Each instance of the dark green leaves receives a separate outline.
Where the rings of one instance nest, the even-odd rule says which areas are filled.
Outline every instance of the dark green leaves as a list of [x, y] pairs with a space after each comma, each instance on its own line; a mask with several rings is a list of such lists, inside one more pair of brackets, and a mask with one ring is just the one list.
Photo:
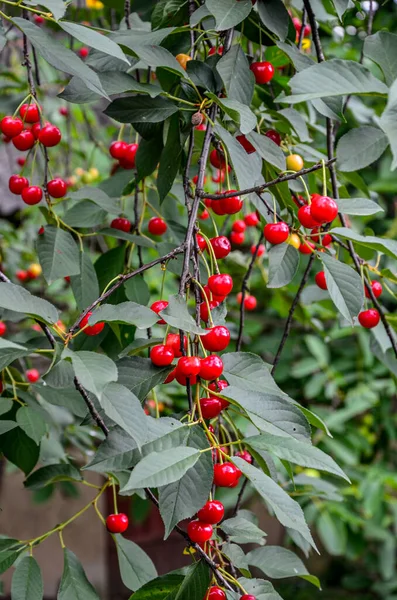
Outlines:
[[43, 275], [48, 283], [66, 276], [78, 275], [80, 271], [80, 257], [77, 245], [70, 233], [54, 226], [47, 226], [42, 234], [38, 236], [37, 245], [38, 256], [43, 270]]
[[240, 0], [237, 4], [235, 0], [206, 0], [206, 7], [214, 17], [216, 22], [216, 31], [223, 31], [236, 26], [248, 16], [252, 9], [252, 4], [251, 0]]
[[210, 580], [210, 573], [207, 565], [202, 561], [198, 561], [190, 566], [187, 570], [185, 575], [177, 573], [170, 573], [154, 580], [148, 583], [132, 596], [130, 600], [202, 600], [209, 586]]
[[161, 155], [157, 181], [157, 190], [158, 188], [160, 203], [164, 200], [168, 193], [171, 189], [180, 168], [181, 164], [182, 149], [180, 129], [179, 128], [179, 115], [175, 114], [170, 120], [168, 130], [166, 143]]
[[113, 536], [116, 544], [121, 578], [125, 586], [132, 591], [136, 591], [145, 584], [155, 578], [157, 574], [155, 567], [149, 556], [135, 543], [120, 536], [120, 535]]
[[272, 247], [269, 252], [269, 273], [268, 288], [278, 288], [283, 287], [292, 281], [298, 269], [300, 260], [299, 257], [299, 252], [291, 244], [283, 243]]
[[21, 313], [35, 317], [42, 321], [52, 324], [59, 320], [58, 310], [46, 300], [33, 296], [30, 292], [20, 286], [8, 283], [0, 282], [0, 307], [16, 312]]
[[38, 445], [46, 432], [46, 425], [41, 415], [32, 408], [28, 406], [24, 406], [19, 408], [16, 415], [16, 420], [19, 426], [26, 434], [30, 438]]
[[79, 274], [71, 277], [71, 286], [76, 302], [78, 310], [83, 311], [99, 297], [100, 293], [97, 275], [90, 257], [85, 251], [84, 253], [80, 253], [80, 270]]
[[93, 393], [100, 399], [105, 387], [110, 383], [117, 380], [117, 368], [114, 362], [106, 356], [98, 353], [83, 351], [79, 352], [75, 352], [65, 349], [63, 357], [71, 359], [74, 371], [77, 378], [85, 389]]
[[49, 465], [36, 470], [24, 482], [25, 487], [31, 490], [39, 490], [46, 486], [57, 482], [74, 480], [75, 481], [81, 481], [82, 477], [78, 469], [72, 465], [64, 463], [66, 464], [59, 464]]
[[141, 96], [136, 97], [120, 98], [111, 103], [104, 112], [108, 116], [122, 123], [160, 123], [167, 119], [178, 111], [178, 107], [170, 101], [163, 98], [149, 98]]
[[87, 578], [83, 568], [76, 555], [65, 547], [64, 549], [64, 569], [60, 586], [58, 593], [57, 600], [100, 600], [98, 595], [94, 588]]
[[390, 89], [387, 105], [379, 121], [380, 126], [386, 134], [389, 140], [393, 156], [393, 161], [390, 169], [395, 169], [397, 165], [397, 89], [397, 82], [394, 82]]
[[397, 258], [397, 242], [394, 240], [381, 238], [374, 236], [364, 236], [348, 228], [338, 227], [330, 231], [338, 236], [349, 239], [358, 245], [378, 251], [393, 258]]
[[89, 319], [89, 326], [102, 321], [121, 323], [129, 325], [133, 325], [140, 329], [145, 329], [155, 324], [158, 319], [158, 315], [150, 309], [134, 302], [124, 302], [116, 305], [104, 304], [97, 309]]
[[388, 31], [378, 31], [378, 32], [365, 38], [364, 43], [364, 55], [374, 61], [382, 70], [386, 80], [387, 85], [391, 86], [397, 77], [397, 65], [394, 59], [397, 53], [397, 35]]
[[110, 418], [123, 429], [140, 445], [144, 442], [147, 433], [146, 416], [137, 397], [129, 390], [125, 387], [117, 383], [110, 383], [104, 389], [100, 399], [100, 403], [108, 417]]
[[27, 556], [20, 561], [14, 572], [12, 580], [11, 592], [12, 600], [42, 600], [43, 596], [43, 583], [40, 568], [36, 560], [31, 556]]
[[345, 172], [356, 171], [368, 166], [380, 158], [388, 145], [388, 139], [381, 129], [370, 126], [363, 126], [349, 130], [339, 141], [337, 148], [337, 165], [340, 170]]
[[189, 313], [187, 308], [186, 299], [178, 294], [174, 296], [170, 296], [168, 300], [169, 302], [168, 306], [160, 314], [164, 321], [173, 327], [191, 333], [202, 335], [207, 331], [196, 324], [193, 318]]
[[308, 581], [320, 589], [320, 583], [317, 577], [310, 575], [300, 558], [290, 551], [284, 548], [276, 546], [265, 546], [267, 547], [258, 548], [250, 552], [247, 556], [249, 564], [258, 568], [268, 577], [274, 579], [278, 579], [298, 576]]
[[253, 74], [249, 67], [247, 58], [240, 45], [236, 45], [232, 46], [229, 52], [218, 61], [216, 68], [220, 75], [227, 91], [227, 95], [229, 99], [234, 99], [243, 104], [250, 105], [254, 89], [254, 85], [255, 79]]
[[0, 370], [4, 369], [7, 366], [13, 362], [13, 361], [30, 353], [30, 351], [25, 347], [5, 339], [0, 338]]
[[328, 292], [335, 305], [344, 317], [353, 325], [354, 319], [361, 310], [364, 302], [364, 297], [363, 284], [360, 275], [351, 267], [323, 253], [320, 258], [323, 262]]
[[75, 23], [64, 21], [60, 21], [59, 24], [62, 29], [78, 40], [92, 48], [96, 48], [102, 52], [119, 59], [129, 64], [129, 63], [118, 44], [117, 44], [106, 36], [90, 28]]
[[117, 362], [119, 374], [118, 382], [130, 389], [142, 402], [150, 390], [158, 384], [163, 383], [169, 373], [173, 367], [166, 367], [162, 368], [154, 366], [150, 359], [138, 357], [126, 357]]
[[284, 153], [281, 149], [277, 144], [267, 137], [259, 134], [255, 132], [251, 132], [247, 137], [256, 149], [260, 156], [266, 161], [281, 171], [285, 170], [286, 166], [286, 162]]
[[31, 438], [27, 436], [21, 428], [17, 427], [0, 436], [0, 448], [7, 459], [18, 467], [27, 475], [35, 466], [39, 457], [39, 447]]
[[114, 214], [119, 214], [120, 210], [120, 203], [118, 199], [114, 198], [110, 198], [106, 192], [99, 188], [93, 187], [83, 187], [78, 190], [70, 194], [71, 199], [76, 200], [90, 200], [102, 209], [109, 213]]
[[285, 40], [287, 36], [290, 19], [286, 8], [281, 0], [258, 0], [258, 12], [261, 20], [267, 28], [278, 36], [281, 41]]

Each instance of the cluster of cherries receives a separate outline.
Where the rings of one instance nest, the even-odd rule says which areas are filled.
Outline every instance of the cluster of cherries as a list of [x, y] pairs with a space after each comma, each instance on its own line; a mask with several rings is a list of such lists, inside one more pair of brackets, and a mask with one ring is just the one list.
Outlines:
[[[204, 600], [226, 600], [227, 597], [225, 592], [220, 587], [216, 586], [212, 586], [208, 591], [206, 596]], [[240, 597], [240, 600], [256, 600], [256, 596], [249, 594], [245, 594]]]
[[24, 282], [37, 279], [41, 275], [42, 271], [41, 265], [37, 263], [33, 263], [26, 269], [16, 270], [16, 277], [20, 282]]
[[127, 170], [134, 169], [135, 165], [136, 154], [138, 150], [139, 145], [135, 143], [128, 144], [126, 141], [118, 140], [111, 143], [109, 150], [111, 157], [118, 161], [118, 165]]

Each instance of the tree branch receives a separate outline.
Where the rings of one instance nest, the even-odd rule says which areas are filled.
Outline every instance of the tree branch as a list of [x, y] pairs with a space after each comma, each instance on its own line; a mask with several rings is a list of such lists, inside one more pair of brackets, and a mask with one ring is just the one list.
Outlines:
[[96, 410], [94, 405], [90, 399], [86, 391], [82, 385], [76, 377], [74, 377], [74, 384], [77, 391], [79, 392], [87, 406], [92, 417], [96, 423], [98, 427], [102, 430], [106, 437], [109, 435], [109, 430], [105, 423]]

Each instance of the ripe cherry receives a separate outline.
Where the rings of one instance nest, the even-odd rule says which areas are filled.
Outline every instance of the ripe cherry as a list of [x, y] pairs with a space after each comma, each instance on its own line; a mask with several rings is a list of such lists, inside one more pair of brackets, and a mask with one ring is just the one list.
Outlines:
[[167, 366], [171, 364], [174, 358], [174, 353], [173, 348], [168, 345], [157, 345], [152, 348], [150, 352], [150, 357], [152, 362], [155, 366], [162, 367]]
[[315, 281], [318, 287], [323, 290], [327, 290], [327, 284], [326, 280], [325, 273], [324, 271], [319, 271], [315, 276]]
[[30, 383], [34, 383], [38, 381], [40, 378], [40, 374], [38, 370], [36, 369], [28, 369], [25, 374], [26, 378]]
[[69, 115], [69, 111], [67, 107], [63, 106], [59, 108], [59, 114], [62, 116], [67, 117]]
[[251, 212], [253, 213], [250, 213], [244, 217], [244, 221], [247, 227], [254, 227], [258, 225], [260, 221], [256, 212]]
[[196, 236], [197, 245], [201, 251], [205, 250], [206, 246], [207, 248], [207, 243], [205, 239], [202, 235], [198, 234]]
[[26, 204], [30, 205], [34, 205], [38, 204], [41, 200], [43, 195], [42, 189], [38, 186], [30, 186], [24, 188], [21, 193], [22, 199]]
[[124, 533], [127, 529], [129, 524], [129, 520], [127, 515], [123, 513], [113, 514], [109, 515], [106, 519], [106, 526], [108, 531], [115, 534], [120, 533]]
[[126, 142], [122, 141], [116, 141], [112, 142], [109, 148], [109, 152], [111, 156], [117, 160], [123, 158], [128, 145]]
[[[180, 343], [180, 335], [171, 333], [167, 335], [166, 343], [166, 347], [167, 346], [171, 347], [174, 353], [175, 358], [179, 358], [184, 354], [181, 352]], [[187, 341], [188, 341], [186, 336], [184, 336], [184, 341], [183, 339], [184, 346], [185, 352], [187, 348]]]
[[2, 393], [4, 388], [3, 383], [0, 379], [0, 396]]
[[286, 162], [287, 170], [295, 171], [299, 171], [303, 169], [304, 166], [304, 162], [301, 156], [297, 154], [292, 154], [288, 156], [287, 155]]
[[304, 205], [306, 206], [301, 206], [298, 211], [298, 219], [302, 225], [306, 228], [312, 229], [320, 224], [316, 221], [315, 221], [311, 214], [311, 209], [310, 205]]
[[281, 145], [281, 137], [279, 133], [277, 131], [273, 130], [268, 130], [265, 134], [265, 136], [272, 140], [275, 143], [279, 146]]
[[251, 455], [247, 450], [242, 450], [244, 451], [237, 452], [236, 455], [238, 457], [250, 464], [252, 464], [253, 460], [253, 458]]
[[379, 324], [380, 316], [379, 312], [375, 309], [369, 309], [359, 313], [358, 318], [361, 325], [365, 328], [370, 329], [375, 327]]
[[251, 143], [245, 136], [246, 135], [239, 135], [235, 137], [238, 141], [243, 147], [247, 153], [247, 154], [251, 154], [257, 151], [255, 148]]
[[232, 291], [233, 285], [233, 281], [232, 277], [228, 274], [216, 274], [209, 277], [208, 282], [208, 286], [211, 292], [217, 296], [227, 296]]
[[214, 485], [218, 487], [234, 487], [236, 483], [241, 475], [241, 471], [231, 462], [224, 462], [226, 463], [214, 465]]
[[89, 48], [85, 47], [83, 47], [78, 50], [78, 52], [79, 56], [83, 59], [87, 58], [87, 57], [89, 53]]
[[191, 521], [188, 526], [187, 531], [189, 537], [193, 542], [201, 544], [210, 540], [213, 534], [213, 528], [211, 524], [203, 522], [197, 520], [195, 521]]
[[208, 220], [206, 219], [210, 218], [210, 214], [209, 214], [208, 210], [204, 209], [198, 216], [199, 219], [202, 220]]
[[[168, 306], [168, 301], [160, 300], [159, 301], [155, 301], [150, 307], [154, 312], [158, 314]], [[159, 324], [166, 324], [166, 322], [162, 319], [161, 319], [156, 323]]]
[[9, 189], [13, 194], [20, 195], [25, 188], [29, 186], [29, 182], [27, 178], [17, 175], [12, 175], [9, 180]]
[[197, 515], [200, 521], [214, 525], [219, 523], [223, 519], [225, 511], [224, 506], [221, 502], [216, 500], [212, 500], [207, 502], [198, 512]]
[[230, 332], [227, 327], [220, 325], [209, 329], [209, 334], [202, 336], [202, 342], [205, 349], [211, 352], [218, 352], [224, 350], [228, 345], [230, 341]]
[[2, 321], [0, 321], [0, 337], [5, 335], [4, 334], [6, 333], [7, 329], [6, 324]]
[[219, 398], [215, 397], [210, 397], [206, 398], [201, 398], [200, 401], [201, 412], [204, 419], [211, 419], [217, 417], [221, 413], [222, 409], [222, 404]]
[[82, 330], [85, 326], [84, 332], [86, 335], [91, 336], [95, 336], [102, 332], [105, 326], [105, 322], [99, 322], [91, 326], [87, 326], [90, 317], [93, 313], [91, 311], [87, 313], [87, 314], [81, 321], [79, 327]]
[[[206, 302], [204, 302], [200, 304], [200, 317], [202, 321], [208, 322], [209, 318], [209, 314], [208, 307]], [[209, 300], [209, 306], [211, 311], [218, 306], [219, 306], [220, 302], [215, 300], [211, 300], [210, 302]]]
[[148, 230], [152, 235], [156, 235], [160, 236], [164, 234], [167, 230], [167, 225], [164, 220], [158, 217], [152, 217], [149, 221], [148, 226]]
[[20, 114], [22, 118], [25, 123], [37, 123], [40, 119], [40, 115], [39, 110], [37, 104], [33, 103], [31, 104], [23, 104], [20, 109]]
[[230, 240], [233, 245], [241, 245], [244, 243], [245, 239], [245, 234], [244, 232], [240, 232], [232, 231], [230, 234]]
[[18, 165], [22, 167], [25, 165], [26, 161], [27, 160], [23, 157], [18, 157], [17, 162]]
[[0, 123], [0, 128], [3, 134], [9, 138], [13, 138], [21, 133], [24, 129], [24, 125], [21, 119], [17, 117], [5, 116]]
[[280, 244], [284, 242], [288, 239], [289, 233], [289, 227], [287, 223], [281, 221], [276, 223], [268, 223], [264, 228], [264, 235], [266, 240], [272, 244], [277, 245], [275, 244]]
[[[372, 281], [371, 284], [372, 291], [374, 295], [376, 298], [380, 297], [383, 291], [383, 288], [381, 283], [377, 281]], [[364, 287], [365, 295], [367, 298], [371, 298], [366, 286]]]
[[229, 240], [224, 236], [219, 236], [214, 238], [210, 239], [210, 242], [214, 252], [216, 258], [219, 259], [225, 258], [231, 251], [231, 245]]
[[124, 218], [116, 218], [112, 220], [111, 224], [111, 228], [113, 228], [124, 232], [129, 233], [131, 229], [131, 223], [128, 219]]
[[[257, 305], [257, 300], [254, 296], [247, 294], [249, 295], [245, 295], [244, 300], [244, 306], [247, 311], [254, 311]], [[237, 295], [237, 300], [238, 304], [241, 304], [242, 298], [242, 294], [240, 291]]]
[[210, 154], [209, 159], [212, 166], [218, 169], [225, 169], [226, 167], [226, 161], [224, 156], [221, 152], [216, 149], [213, 149]]
[[23, 151], [30, 150], [28, 149], [32, 148], [35, 142], [35, 138], [33, 134], [30, 130], [24, 130], [18, 135], [12, 138], [12, 143], [18, 150]]
[[265, 254], [265, 249], [266, 251], [265, 245], [261, 244], [259, 246], [257, 252], [256, 250], [257, 246], [255, 244], [251, 246], [250, 251], [252, 255], [254, 255], [256, 251], [256, 256], [259, 258]]
[[298, 251], [300, 252], [300, 253], [305, 255], [313, 253], [313, 252], [315, 249], [315, 244], [312, 243], [312, 242], [305, 240], [300, 244]]
[[236, 221], [235, 221], [232, 226], [232, 230], [233, 232], [242, 233], [245, 231], [247, 226], [244, 220], [240, 219]]
[[222, 589], [217, 586], [212, 586], [209, 590], [204, 600], [226, 600], [226, 597], [227, 598], [225, 593]]
[[[224, 209], [225, 214], [229, 214], [229, 215], [238, 213], [241, 209], [243, 205], [243, 202], [240, 197], [238, 195], [232, 197], [223, 199], [219, 201], [222, 205], [223, 211]], [[236, 192], [236, 195], [238, 190], [228, 190], [227, 194], [228, 193]], [[213, 205], [214, 207], [214, 202]]]
[[176, 368], [172, 371], [170, 372], [164, 381], [164, 384], [166, 384], [170, 383], [175, 379], [176, 375]]
[[67, 185], [65, 181], [61, 178], [56, 178], [48, 182], [47, 187], [48, 192], [52, 198], [60, 198], [65, 196], [67, 192]]
[[271, 81], [274, 75], [275, 71], [273, 65], [269, 62], [253, 62], [250, 66], [251, 71], [254, 73], [255, 79], [257, 84], [266, 84]]
[[125, 147], [124, 156], [122, 157], [123, 161], [129, 166], [123, 168], [127, 168], [131, 169], [135, 167], [136, 156], [138, 149], [139, 145], [136, 143], [131, 143], [133, 144], [128, 144], [126, 148]]
[[220, 215], [218, 216], [223, 216], [228, 213], [225, 211], [225, 206], [222, 200], [216, 200], [212, 201], [211, 199], [211, 204], [210, 206], [215, 214]]
[[213, 300], [218, 302], [219, 303], [223, 302], [225, 300], [226, 296], [222, 295], [217, 295], [213, 293], [210, 289], [208, 285], [203, 286], [204, 294], [202, 294], [203, 299], [204, 301], [206, 296], [209, 300]]
[[224, 380], [217, 380], [219, 381], [211, 382], [208, 386], [211, 391], [213, 391], [219, 393], [225, 388], [228, 387], [229, 384]]
[[25, 270], [19, 270], [16, 272], [16, 276], [19, 281], [24, 282], [28, 280], [29, 278], [28, 272]]
[[327, 233], [321, 233], [320, 227], [316, 227], [312, 229], [311, 237], [310, 235], [312, 241], [320, 244], [325, 247], [329, 246], [333, 241], [332, 235], [331, 235]]
[[182, 356], [179, 360], [177, 364], [177, 373], [178, 373], [187, 377], [193, 376], [197, 376], [200, 372], [201, 366], [201, 362], [199, 357], [192, 356], [190, 357], [186, 356], [186, 357]]
[[51, 124], [46, 124], [40, 131], [38, 138], [40, 143], [46, 147], [53, 147], [59, 144], [61, 140], [62, 136], [59, 128]]
[[225, 170], [218, 170], [216, 173], [216, 175], [212, 177], [211, 178], [214, 183], [223, 183], [225, 180], [226, 175]]
[[310, 211], [312, 216], [314, 220], [321, 224], [332, 222], [336, 217], [338, 213], [338, 206], [336, 202], [332, 199], [328, 197], [324, 196], [320, 196], [316, 195], [312, 200], [310, 207]]
[[221, 56], [222, 56], [223, 52], [223, 47], [222, 45], [217, 48], [217, 49], [214, 47], [211, 48], [208, 53], [208, 56], [212, 56], [216, 54], [216, 53]]
[[219, 356], [215, 355], [210, 355], [200, 360], [201, 364], [199, 372], [200, 377], [205, 380], [213, 380], [218, 378], [222, 374], [224, 366], [222, 360]]
[[195, 385], [197, 382], [197, 376], [193, 375], [191, 376], [187, 376], [179, 372], [177, 368], [175, 370], [175, 377], [177, 381], [180, 385], [186, 386], [188, 380], [190, 383], [190, 385]]

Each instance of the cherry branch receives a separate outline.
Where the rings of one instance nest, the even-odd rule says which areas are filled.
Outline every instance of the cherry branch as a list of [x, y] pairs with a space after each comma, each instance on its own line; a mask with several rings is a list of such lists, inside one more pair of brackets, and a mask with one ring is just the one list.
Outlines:
[[131, 5], [131, 1], [129, 0], [125, 0], [124, 7], [124, 11], [125, 21], [127, 29], [131, 29], [130, 19]]
[[256, 246], [247, 270], [243, 279], [241, 289], [240, 319], [238, 336], [236, 344], [236, 351], [239, 352], [241, 348], [243, 332], [244, 325], [245, 319], [245, 309], [244, 302], [246, 294], [248, 290], [248, 282], [250, 277], [258, 254], [259, 248], [263, 240], [264, 236], [262, 234]]
[[97, 412], [93, 403], [90, 399], [85, 389], [76, 377], [74, 377], [74, 384], [76, 389], [80, 394], [84, 400], [94, 421], [95, 421], [98, 427], [102, 430], [106, 437], [109, 435], [109, 429], [103, 420], [100, 416], [98, 412]]

